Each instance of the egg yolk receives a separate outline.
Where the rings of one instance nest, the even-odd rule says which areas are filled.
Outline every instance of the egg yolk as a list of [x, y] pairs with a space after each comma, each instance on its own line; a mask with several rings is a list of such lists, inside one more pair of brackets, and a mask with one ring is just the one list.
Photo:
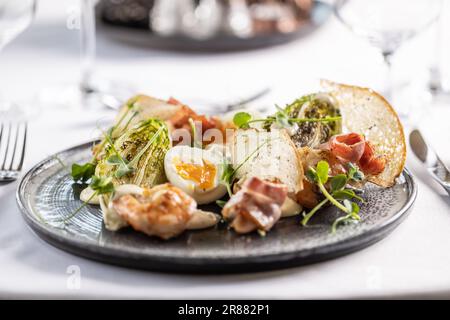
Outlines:
[[175, 164], [176, 171], [182, 178], [196, 182], [199, 187], [203, 189], [209, 189], [213, 187], [216, 173], [216, 166], [207, 160], [203, 160], [203, 165], [188, 163], [184, 163], [182, 162]]

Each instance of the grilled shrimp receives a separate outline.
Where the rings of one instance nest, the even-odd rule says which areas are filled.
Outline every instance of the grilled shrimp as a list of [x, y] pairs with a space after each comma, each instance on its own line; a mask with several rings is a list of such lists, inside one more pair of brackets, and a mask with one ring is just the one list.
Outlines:
[[149, 189], [144, 189], [142, 195], [136, 195], [126, 194], [114, 199], [112, 203], [113, 207], [120, 217], [123, 219], [135, 229], [151, 236], [152, 235], [167, 239], [177, 236], [187, 228], [189, 222], [195, 213], [197, 204], [194, 200], [180, 189], [169, 184], [162, 184]]

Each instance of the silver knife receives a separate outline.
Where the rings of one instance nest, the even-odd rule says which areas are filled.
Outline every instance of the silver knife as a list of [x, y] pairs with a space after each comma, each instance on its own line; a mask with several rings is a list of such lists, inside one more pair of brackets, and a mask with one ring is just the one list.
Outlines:
[[409, 138], [411, 148], [414, 153], [420, 161], [424, 163], [427, 169], [430, 174], [447, 192], [450, 197], [450, 171], [443, 161], [439, 158], [435, 151], [426, 143], [422, 135], [418, 129], [415, 129], [411, 131]]

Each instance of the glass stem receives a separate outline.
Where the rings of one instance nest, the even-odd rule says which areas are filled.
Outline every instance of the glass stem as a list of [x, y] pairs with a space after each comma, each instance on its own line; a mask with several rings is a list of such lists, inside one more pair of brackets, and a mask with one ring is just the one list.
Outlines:
[[[434, 53], [432, 58], [432, 62], [430, 68], [430, 72], [429, 89], [434, 93], [438, 93], [443, 91], [443, 87], [441, 71], [442, 63], [442, 53], [443, 49], [442, 44], [444, 41], [443, 35], [444, 31], [444, 25], [443, 14], [441, 13], [435, 26], [435, 32], [433, 42], [434, 40]], [[442, 5], [445, 7], [445, 4]]]
[[391, 51], [383, 51], [382, 53], [384, 62], [386, 66], [386, 71], [384, 89], [384, 96], [387, 100], [391, 102], [392, 98], [393, 90], [393, 81], [392, 66], [392, 62], [393, 52]]
[[92, 93], [91, 80], [96, 52], [96, 35], [95, 14], [94, 5], [96, 0], [81, 0], [81, 79], [80, 86], [83, 93]]

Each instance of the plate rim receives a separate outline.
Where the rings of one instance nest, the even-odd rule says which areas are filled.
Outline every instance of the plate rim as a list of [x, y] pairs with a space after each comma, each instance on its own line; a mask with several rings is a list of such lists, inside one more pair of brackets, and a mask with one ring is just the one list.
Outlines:
[[331, 259], [351, 253], [362, 249], [384, 238], [407, 217], [415, 202], [417, 195], [417, 183], [410, 170], [405, 167], [402, 172], [408, 186], [409, 197], [405, 204], [393, 215], [375, 227], [362, 233], [337, 242], [303, 250], [278, 253], [263, 254], [252, 257], [229, 257], [225, 258], [215, 257], [164, 256], [147, 254], [141, 254], [134, 252], [125, 252], [120, 249], [96, 245], [64, 234], [55, 233], [52, 227], [37, 219], [36, 215], [29, 211], [24, 189], [33, 174], [58, 156], [66, 154], [72, 154], [78, 150], [82, 150], [99, 140], [95, 139], [65, 149], [48, 156], [34, 165], [22, 176], [16, 191], [16, 201], [22, 216], [29, 227], [41, 238], [52, 245], [68, 252], [91, 259], [117, 265], [148, 270], [158, 270], [168, 272], [195, 273], [228, 273], [271, 270], [303, 265]]

